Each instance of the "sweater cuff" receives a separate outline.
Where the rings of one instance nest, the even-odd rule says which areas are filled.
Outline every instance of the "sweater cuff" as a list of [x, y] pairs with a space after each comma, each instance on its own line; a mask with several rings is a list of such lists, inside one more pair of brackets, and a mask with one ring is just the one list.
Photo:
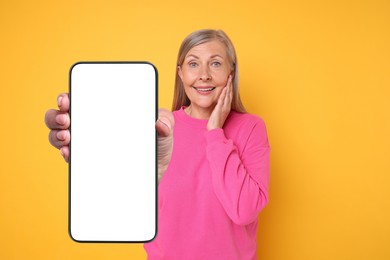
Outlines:
[[205, 135], [207, 144], [211, 144], [216, 142], [220, 142], [227, 143], [228, 141], [226, 137], [225, 138], [224, 130], [221, 128], [218, 128], [205, 132]]

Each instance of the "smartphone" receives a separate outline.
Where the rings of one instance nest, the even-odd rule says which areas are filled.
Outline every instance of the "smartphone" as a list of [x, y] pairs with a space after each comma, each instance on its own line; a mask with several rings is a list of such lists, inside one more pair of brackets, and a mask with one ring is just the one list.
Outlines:
[[73, 65], [70, 70], [69, 90], [70, 102], [71, 135], [69, 169], [69, 233], [72, 239], [78, 242], [150, 242], [157, 234], [157, 136], [155, 128], [155, 122], [157, 118], [157, 98], [158, 76], [157, 69], [149, 62], [80, 62]]

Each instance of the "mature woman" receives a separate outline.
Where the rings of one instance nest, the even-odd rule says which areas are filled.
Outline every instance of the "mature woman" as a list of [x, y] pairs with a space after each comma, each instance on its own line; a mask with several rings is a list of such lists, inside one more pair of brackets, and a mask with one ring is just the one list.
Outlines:
[[[240, 99], [238, 88], [238, 70], [235, 50], [228, 36], [221, 30], [201, 30], [192, 33], [183, 41], [178, 54], [174, 97], [172, 111], [160, 110], [156, 128], [159, 134], [159, 174], [158, 201], [159, 216], [157, 237], [151, 242], [144, 245], [150, 259], [256, 259], [256, 237], [259, 212], [264, 208], [268, 201], [269, 167], [269, 147], [265, 124], [259, 117], [246, 113]], [[58, 100], [60, 110], [49, 110], [46, 115], [46, 122], [51, 131], [49, 135], [50, 143], [59, 148], [66, 161], [69, 155], [68, 145], [70, 138], [68, 130], [69, 124], [68, 110], [69, 100], [67, 94], [61, 94]]]

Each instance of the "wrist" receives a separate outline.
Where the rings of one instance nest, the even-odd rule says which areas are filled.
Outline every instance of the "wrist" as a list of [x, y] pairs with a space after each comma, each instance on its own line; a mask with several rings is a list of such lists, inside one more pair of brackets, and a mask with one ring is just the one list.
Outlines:
[[207, 144], [211, 144], [217, 142], [225, 142], [227, 139], [225, 135], [224, 130], [221, 128], [217, 128], [210, 130], [206, 132], [205, 131], [205, 136]]
[[210, 131], [215, 129], [222, 128], [222, 126], [218, 124], [216, 124], [210, 123], [210, 120], [209, 122], [207, 125], [207, 130]]

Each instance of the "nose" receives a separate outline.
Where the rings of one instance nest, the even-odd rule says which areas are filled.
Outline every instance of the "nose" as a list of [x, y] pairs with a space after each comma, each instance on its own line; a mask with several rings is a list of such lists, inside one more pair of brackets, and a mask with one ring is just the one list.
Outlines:
[[209, 70], [208, 67], [204, 67], [204, 68], [200, 70], [200, 78], [198, 78], [202, 81], [210, 81], [211, 79], [211, 75]]

